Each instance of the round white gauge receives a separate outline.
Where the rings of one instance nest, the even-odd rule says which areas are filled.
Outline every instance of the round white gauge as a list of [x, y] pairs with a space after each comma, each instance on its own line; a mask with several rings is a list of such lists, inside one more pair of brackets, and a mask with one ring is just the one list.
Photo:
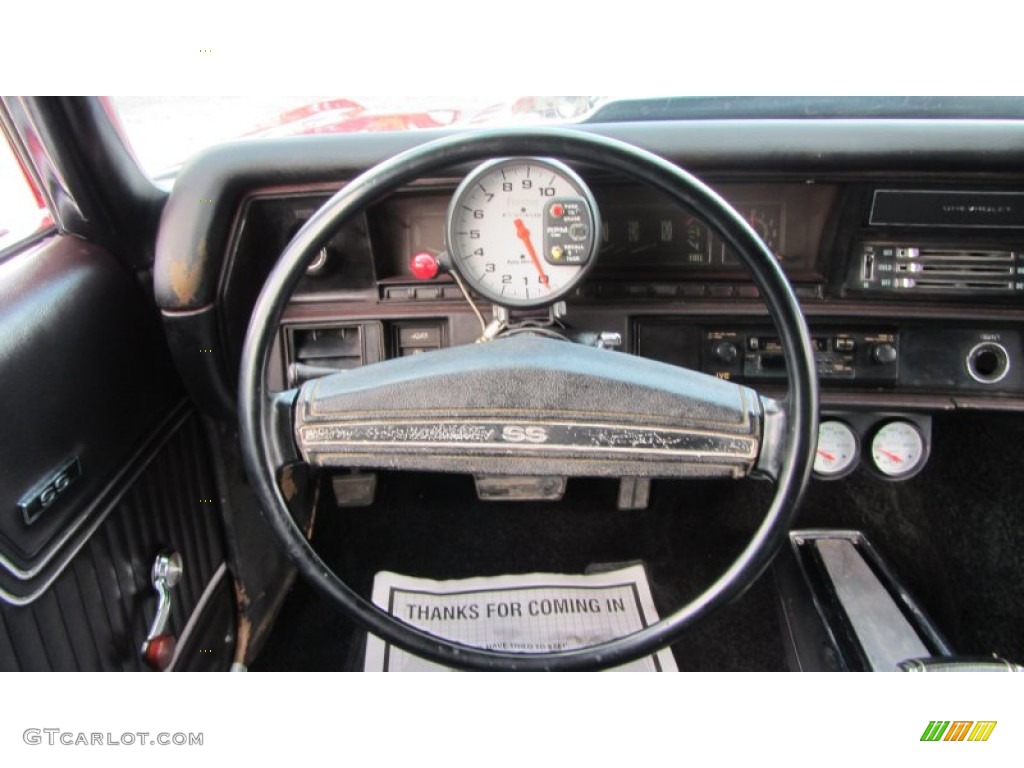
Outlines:
[[846, 423], [835, 420], [825, 420], [819, 424], [817, 450], [813, 467], [814, 472], [821, 478], [835, 478], [843, 476], [853, 470], [859, 456], [859, 441], [853, 430]]
[[923, 465], [925, 457], [925, 443], [921, 432], [917, 426], [909, 422], [900, 420], [887, 423], [876, 432], [871, 444], [871, 456], [875, 468], [884, 475], [894, 478], [904, 478], [916, 473]]
[[502, 305], [523, 307], [548, 305], [569, 292], [592, 263], [598, 247], [599, 213], [591, 193], [579, 176], [562, 163], [542, 158], [509, 158], [486, 163], [473, 170], [456, 191], [447, 215], [447, 245], [454, 266], [470, 286], [485, 298]]

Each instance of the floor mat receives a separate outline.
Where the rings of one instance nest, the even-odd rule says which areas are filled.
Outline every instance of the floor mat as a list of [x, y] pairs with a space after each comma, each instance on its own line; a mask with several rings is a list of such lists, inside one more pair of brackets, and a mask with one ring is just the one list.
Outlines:
[[[411, 577], [387, 571], [378, 572], [374, 580], [373, 602], [402, 621], [434, 635], [476, 647], [518, 653], [552, 652], [586, 647], [635, 632], [658, 621], [643, 565], [635, 565], [622, 569], [579, 575], [535, 573], [440, 581]], [[397, 648], [375, 636], [368, 637], [364, 671], [443, 671], [449, 668], [429, 662]], [[666, 650], [614, 669], [621, 671], [678, 671], [671, 653]]]
[[[616, 509], [617, 481], [571, 479], [563, 502], [478, 502], [470, 476], [380, 473], [376, 503], [370, 508], [341, 510], [326, 505], [318, 512], [313, 544], [332, 570], [369, 599], [376, 572], [386, 570], [439, 580], [508, 573], [584, 573], [592, 563], [645, 563], [654, 603], [663, 617], [694, 597], [718, 577], [749, 540], [767, 504], [771, 488], [767, 483], [721, 481], [655, 482], [648, 510], [624, 512]], [[688, 630], [672, 648], [680, 670], [782, 670], [787, 668], [773, 586], [769, 575], [762, 577], [745, 595]], [[364, 634], [299, 578], [295, 584], [253, 669], [280, 670], [362, 670]]]

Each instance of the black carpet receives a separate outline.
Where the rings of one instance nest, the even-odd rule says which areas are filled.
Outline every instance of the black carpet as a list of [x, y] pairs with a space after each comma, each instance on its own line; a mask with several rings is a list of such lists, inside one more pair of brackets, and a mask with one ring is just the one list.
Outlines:
[[863, 530], [961, 655], [1000, 655], [1019, 662], [1024, 661], [1024, 475], [1021, 458], [1024, 441], [1024, 417], [1016, 414], [948, 414], [933, 419], [932, 454], [924, 470], [911, 480], [896, 483], [881, 481], [863, 468], [843, 480], [830, 483], [811, 483], [798, 524], [804, 527], [843, 527]]
[[[408, 474], [382, 474], [375, 505], [366, 509], [321, 509], [318, 515], [314, 544], [335, 571], [363, 594], [369, 594], [375, 572], [386, 569], [437, 580], [535, 571], [581, 573], [594, 564], [644, 561], [656, 603], [663, 616], [700, 592], [723, 571], [749, 539], [765, 506], [750, 496], [763, 497], [769, 489], [765, 484], [723, 482], [655, 483], [649, 510], [624, 512], [616, 509], [617, 482], [572, 479], [561, 503], [478, 502], [470, 477]], [[740, 599], [690, 631], [673, 648], [681, 670], [777, 670], [786, 665], [769, 577], [764, 578]], [[305, 584], [297, 582], [254, 669], [341, 670], [359, 666], [360, 634]]]
[[[747, 542], [767, 504], [770, 486], [754, 482], [654, 482], [651, 509], [635, 513], [615, 510], [616, 483], [597, 480], [571, 480], [563, 503], [479, 503], [470, 477], [386, 474], [381, 474], [376, 505], [358, 510], [320, 509], [314, 541], [332, 567], [364, 594], [369, 594], [374, 573], [382, 569], [439, 579], [536, 571], [581, 573], [592, 564], [642, 560], [647, 567], [655, 602], [664, 616], [707, 586]], [[966, 413], [935, 417], [931, 460], [921, 474], [905, 482], [887, 482], [863, 468], [838, 482], [811, 481], [797, 526], [862, 529], [961, 654], [998, 654], [1024, 662], [1024, 474], [1019, 457], [1024, 441], [1024, 416]], [[772, 670], [786, 667], [771, 578], [763, 578], [747, 594], [691, 630], [673, 648], [681, 670]], [[341, 669], [358, 665], [360, 634], [305, 585], [297, 582], [255, 669]]]

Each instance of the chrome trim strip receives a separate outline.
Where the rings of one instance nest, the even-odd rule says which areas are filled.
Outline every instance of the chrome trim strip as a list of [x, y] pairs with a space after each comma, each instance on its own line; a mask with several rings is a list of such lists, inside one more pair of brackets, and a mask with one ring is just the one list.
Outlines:
[[[1011, 357], [1008, 350], [1003, 344], [993, 341], [982, 341], [971, 348], [965, 359], [967, 372], [974, 380], [982, 384], [994, 384], [1003, 380], [1010, 371], [1011, 365]], [[980, 350], [987, 347], [990, 348], [997, 348], [1002, 355], [1005, 362], [1005, 367], [999, 375], [993, 378], [989, 377], [987, 378], [976, 372], [972, 364], [972, 360], [975, 354]]]
[[[711, 458], [722, 457], [751, 461], [758, 457], [758, 438], [754, 429], [746, 434], [695, 429], [677, 429], [626, 424], [585, 423], [512, 418], [507, 420], [453, 419], [438, 421], [307, 422], [296, 426], [296, 439], [306, 461], [317, 455], [342, 453], [348, 448], [372, 448], [388, 452], [399, 452], [405, 449], [458, 448], [467, 452], [491, 452], [497, 450], [503, 455], [541, 455], [569, 451], [583, 453]], [[510, 427], [536, 428], [544, 432], [534, 440], [503, 437], [503, 430]], [[708, 450], [685, 446], [687, 441], [709, 441]], [[413, 439], [399, 439], [404, 434], [409, 434]], [[373, 439], [379, 430], [383, 439]], [[430, 439], [434, 433], [439, 439]]]
[[896, 671], [899, 663], [905, 659], [928, 656], [928, 649], [852, 542], [846, 539], [823, 538], [816, 541], [815, 545], [842, 606], [873, 671]]
[[[697, 459], [746, 461], [756, 457], [755, 441], [748, 439], [752, 449], [746, 453], [717, 452], [676, 449], [577, 446], [569, 445], [535, 445], [507, 444], [518, 454], [540, 457], [552, 452], [584, 452], [596, 454], [633, 455], [660, 458], [690, 458]], [[507, 457], [508, 453], [485, 453], [490, 448], [505, 447], [504, 443], [490, 443], [479, 445], [460, 443], [383, 443], [353, 441], [342, 444], [354, 448], [392, 449], [385, 452], [389, 455], [402, 453], [401, 447], [438, 449], [458, 447], [462, 449], [475, 449], [475, 453], [498, 458]], [[336, 443], [320, 451], [308, 451], [309, 463], [315, 466], [320, 465], [312, 459], [332, 456], [343, 457], [347, 455]]]
[[1024, 673], [1024, 668], [1020, 665], [994, 655], [990, 657], [948, 657], [909, 659], [902, 662], [898, 665], [900, 671], [917, 673], [938, 672], [1001, 672]]
[[211, 577], [195, 606], [185, 626], [178, 637], [174, 655], [165, 672], [174, 671], [179, 661], [182, 650], [187, 644], [207, 605], [216, 589], [227, 573], [226, 563], [222, 562]]

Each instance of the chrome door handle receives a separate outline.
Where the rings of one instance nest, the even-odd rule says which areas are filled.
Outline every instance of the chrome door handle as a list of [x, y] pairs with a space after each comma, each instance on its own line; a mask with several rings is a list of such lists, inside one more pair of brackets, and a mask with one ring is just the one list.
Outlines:
[[184, 568], [180, 553], [176, 552], [163, 552], [156, 557], [151, 570], [151, 583], [158, 596], [157, 608], [146, 639], [141, 648], [142, 657], [153, 668], [161, 671], [167, 668], [173, 659], [176, 647], [176, 637], [166, 632], [171, 610], [171, 590], [179, 581]]

